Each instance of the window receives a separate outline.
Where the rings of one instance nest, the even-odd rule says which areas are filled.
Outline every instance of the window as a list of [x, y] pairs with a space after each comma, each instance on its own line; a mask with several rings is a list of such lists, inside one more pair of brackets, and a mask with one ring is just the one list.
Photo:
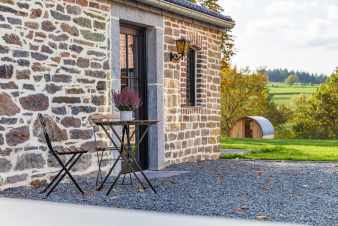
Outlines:
[[189, 106], [195, 106], [196, 104], [196, 52], [195, 50], [190, 48], [187, 55], [187, 68], [186, 91], [186, 104]]
[[135, 50], [136, 44], [135, 46], [136, 40], [136, 36], [133, 35], [128, 33], [121, 33], [120, 36], [120, 56], [121, 78], [121, 88], [127, 88], [135, 90], [137, 90], [137, 84], [138, 80], [137, 73], [137, 68], [135, 64], [138, 62], [135, 60], [136, 56], [136, 48]]

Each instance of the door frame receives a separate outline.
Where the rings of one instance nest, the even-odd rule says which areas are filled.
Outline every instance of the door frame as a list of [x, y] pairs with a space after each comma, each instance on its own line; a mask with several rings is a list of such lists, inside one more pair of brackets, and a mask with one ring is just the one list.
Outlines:
[[125, 23], [143, 27], [146, 29], [146, 46], [147, 74], [148, 83], [147, 81], [148, 96], [147, 98], [148, 104], [148, 116], [149, 120], [158, 120], [157, 126], [153, 126], [149, 128], [148, 149], [149, 169], [156, 170], [162, 169], [166, 166], [165, 155], [164, 122], [164, 46], [164, 19], [162, 15], [155, 14], [148, 11], [145, 11], [136, 7], [134, 8], [116, 2], [112, 2], [110, 22], [110, 38], [111, 58], [110, 56], [112, 76], [112, 90], [120, 90], [120, 60], [119, 55], [120, 35], [120, 27], [121, 23]]
[[[146, 49], [147, 49], [146, 42], [146, 32], [144, 27], [134, 25], [126, 23], [120, 23], [120, 34], [132, 35], [132, 36], [136, 37], [136, 43], [137, 47], [136, 51], [134, 58], [137, 62], [135, 63], [137, 74], [137, 90], [139, 93], [142, 103], [142, 104], [137, 111], [136, 119], [144, 120], [148, 120], [148, 106], [147, 85], [148, 81], [147, 76], [147, 72]], [[148, 169], [149, 165], [149, 160], [148, 158], [149, 154], [148, 146], [149, 148], [148, 141], [148, 133], [142, 141], [139, 146], [138, 154], [137, 159], [142, 169]], [[137, 140], [141, 134], [145, 131], [146, 128], [140, 126], [140, 131], [137, 133], [135, 133], [135, 139]]]

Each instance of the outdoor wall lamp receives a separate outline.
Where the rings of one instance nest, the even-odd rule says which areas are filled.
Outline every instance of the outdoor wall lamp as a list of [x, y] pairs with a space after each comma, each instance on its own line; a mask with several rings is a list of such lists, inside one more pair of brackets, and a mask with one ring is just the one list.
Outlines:
[[189, 41], [183, 38], [176, 40], [176, 53], [172, 52], [170, 54], [170, 61], [174, 61], [176, 62], [180, 60], [185, 56], [186, 56], [189, 49], [190, 43]]

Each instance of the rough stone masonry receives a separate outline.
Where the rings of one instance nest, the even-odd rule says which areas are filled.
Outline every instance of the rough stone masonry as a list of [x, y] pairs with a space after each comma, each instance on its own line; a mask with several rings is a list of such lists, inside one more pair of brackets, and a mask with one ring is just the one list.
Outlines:
[[166, 161], [170, 163], [177, 163], [200, 160], [215, 159], [219, 157], [220, 123], [220, 73], [221, 47], [222, 33], [213, 27], [198, 23], [195, 21], [187, 21], [169, 16], [165, 18], [165, 56], [176, 50], [175, 40], [183, 36], [187, 38], [192, 46], [197, 52], [196, 97], [196, 106], [188, 106], [186, 102], [186, 80], [187, 62], [186, 58], [179, 63], [171, 62], [167, 56], [164, 67], [165, 97], [165, 151]]
[[[109, 57], [109, 40], [108, 33], [110, 4], [104, 1], [68, 0], [33, 0], [29, 1], [19, 0], [0, 0], [0, 167], [0, 174], [5, 187], [27, 184], [35, 179], [41, 179], [46, 177], [47, 173], [56, 171], [57, 164], [51, 155], [47, 151], [41, 132], [41, 128], [37, 118], [38, 112], [46, 115], [52, 140], [57, 147], [65, 142], [73, 142], [84, 148], [93, 148], [93, 131], [87, 120], [90, 113], [107, 111], [111, 108], [107, 99], [106, 82], [110, 72]], [[75, 169], [80, 173], [88, 173], [96, 169], [96, 161], [90, 153], [82, 159]]]
[[[55, 146], [62, 146], [66, 142], [75, 143], [79, 146], [92, 150], [94, 147], [93, 130], [87, 119], [90, 114], [101, 112], [110, 112], [112, 108], [108, 93], [110, 92], [108, 82], [111, 74], [110, 31], [110, 12], [115, 3], [109, 0], [0, 0], [0, 177], [0, 188], [25, 185], [35, 180], [47, 179], [51, 172], [57, 171], [57, 164], [48, 152], [41, 133], [41, 128], [36, 116], [40, 112], [47, 117], [50, 133]], [[219, 154], [220, 114], [219, 91], [220, 76], [219, 74], [220, 62], [221, 34], [219, 30], [209, 25], [138, 4], [133, 4], [133, 1], [117, 1], [121, 4], [127, 3], [131, 7], [137, 7], [142, 10], [163, 15], [165, 22], [164, 74], [165, 132], [165, 158], [166, 164], [217, 158]], [[175, 63], [169, 61], [168, 53], [175, 50], [175, 40], [183, 36], [190, 39], [198, 51], [197, 74], [197, 98], [198, 106], [192, 107], [185, 106], [184, 96], [186, 61]], [[79, 174], [86, 174], [97, 170], [95, 155], [88, 153], [74, 170]]]

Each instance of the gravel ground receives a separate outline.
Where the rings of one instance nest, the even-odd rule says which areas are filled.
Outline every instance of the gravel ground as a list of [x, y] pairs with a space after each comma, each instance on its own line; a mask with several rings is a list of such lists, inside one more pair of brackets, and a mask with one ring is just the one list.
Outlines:
[[[82, 179], [81, 184], [87, 191], [84, 198], [77, 192], [72, 184], [63, 184], [46, 200], [50, 201], [123, 208], [137, 209], [194, 215], [221, 216], [233, 218], [254, 219], [283, 222], [291, 222], [319, 226], [336, 226], [338, 222], [338, 163], [315, 163], [231, 160], [218, 160], [184, 164], [172, 166], [166, 169], [176, 171], [190, 171], [180, 175], [167, 178], [152, 179], [153, 183], [157, 188], [158, 194], [153, 194], [150, 189], [142, 190], [134, 186], [119, 185], [107, 198], [103, 192], [93, 192], [94, 180], [90, 178], [86, 180]], [[42, 199], [45, 197], [38, 194], [38, 191], [27, 187], [9, 189], [0, 193], [0, 196], [20, 198]]]

